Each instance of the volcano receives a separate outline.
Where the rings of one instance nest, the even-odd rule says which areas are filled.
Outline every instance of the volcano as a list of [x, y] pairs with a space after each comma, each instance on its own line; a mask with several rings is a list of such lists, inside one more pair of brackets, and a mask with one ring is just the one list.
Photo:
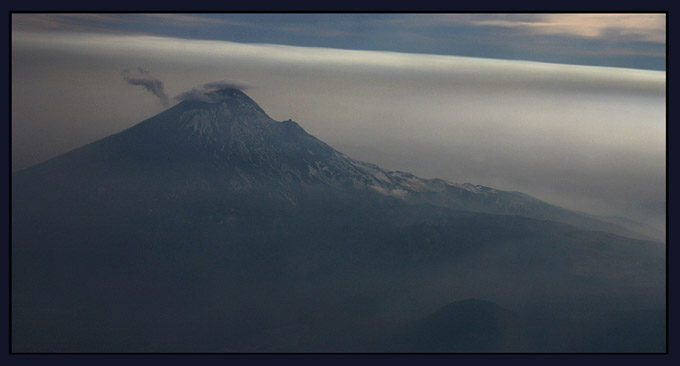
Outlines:
[[[12, 350], [18, 352], [345, 352], [419, 351], [456, 352], [532, 351], [659, 352], [665, 348], [665, 246], [627, 228], [543, 202], [523, 193], [420, 177], [352, 159], [309, 134], [296, 121], [274, 121], [244, 92], [232, 88], [209, 91], [199, 100], [188, 100], [123, 131], [12, 175]], [[504, 320], [495, 329], [484, 329], [490, 321], [448, 321], [438, 325], [432, 340], [424, 343], [420, 333], [435, 326], [446, 303], [483, 298], [462, 304], [482, 304]], [[593, 325], [622, 328], [620, 335], [603, 342], [593, 334]], [[455, 309], [455, 319], [465, 319], [468, 305]], [[559, 307], [559, 315], [544, 310]]]

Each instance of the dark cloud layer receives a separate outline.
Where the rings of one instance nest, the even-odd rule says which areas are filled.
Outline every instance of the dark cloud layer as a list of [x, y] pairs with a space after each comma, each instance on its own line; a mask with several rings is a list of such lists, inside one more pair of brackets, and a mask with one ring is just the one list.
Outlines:
[[47, 32], [86, 32], [116, 34], [156, 35], [191, 39], [220, 40], [249, 43], [284, 44], [288, 45], [405, 52], [524, 60], [665, 70], [665, 14], [476, 14], [443, 13], [439, 14], [12, 14], [12, 30]]

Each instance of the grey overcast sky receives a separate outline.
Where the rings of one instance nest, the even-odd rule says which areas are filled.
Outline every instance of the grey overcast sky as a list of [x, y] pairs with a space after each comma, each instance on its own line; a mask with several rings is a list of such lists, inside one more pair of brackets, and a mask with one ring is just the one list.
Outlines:
[[625, 216], [653, 224], [662, 229], [665, 221], [665, 178], [666, 130], [665, 15], [652, 14], [285, 14], [13, 14], [12, 21], [12, 170], [26, 167], [130, 127], [178, 102], [178, 97], [205, 83], [223, 81], [250, 86], [246, 91], [275, 120], [295, 119], [305, 130], [352, 157], [395, 170], [408, 171], [418, 175], [521, 191], [562, 206], [595, 214]]

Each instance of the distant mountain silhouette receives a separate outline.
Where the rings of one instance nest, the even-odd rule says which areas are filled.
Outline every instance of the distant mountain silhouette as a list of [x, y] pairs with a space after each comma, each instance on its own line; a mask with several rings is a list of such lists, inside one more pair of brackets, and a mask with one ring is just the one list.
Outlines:
[[604, 231], [639, 239], [647, 238], [621, 226], [549, 204], [522, 193], [502, 191], [479, 185], [451, 183], [440, 179], [424, 179], [405, 172], [387, 171], [375, 165], [352, 159], [305, 132], [297, 123], [290, 120], [282, 122], [274, 121], [251, 99], [238, 89], [223, 89], [207, 93], [210, 101], [185, 101], [127, 130], [68, 153], [15, 175], [15, 180], [31, 180], [38, 171], [51, 171], [58, 175], [87, 174], [116, 175], [119, 169], [140, 171], [153, 169], [179, 186], [186, 190], [197, 190], [211, 187], [222, 192], [263, 192], [272, 197], [295, 203], [299, 195], [306, 195], [305, 188], [351, 187], [359, 189], [366, 189], [413, 203], [428, 203], [461, 210], [514, 215], [564, 222], [586, 230]]
[[[591, 340], [578, 346], [604, 353], [617, 346], [588, 336], [592, 324], [653, 337], [654, 342], [631, 343], [624, 337], [631, 352], [655, 352], [666, 345], [656, 326], [640, 327], [641, 323], [657, 324], [665, 306], [665, 247], [623, 227], [546, 203], [521, 193], [418, 177], [354, 160], [305, 132], [295, 121], [274, 122], [253, 100], [235, 88], [208, 92], [204, 101], [186, 101], [123, 131], [12, 175], [12, 349], [17, 352], [330, 352], [400, 350], [419, 352], [510, 352], [523, 349], [552, 350], [555, 343], [542, 342], [534, 322], [525, 320], [529, 304], [559, 303], [571, 317], [585, 314], [572, 300], [592, 303], [593, 322], [578, 322], [552, 339], [581, 336]], [[620, 322], [600, 321], [621, 313]], [[530, 311], [539, 314], [546, 304]], [[456, 301], [467, 297], [486, 300]]]

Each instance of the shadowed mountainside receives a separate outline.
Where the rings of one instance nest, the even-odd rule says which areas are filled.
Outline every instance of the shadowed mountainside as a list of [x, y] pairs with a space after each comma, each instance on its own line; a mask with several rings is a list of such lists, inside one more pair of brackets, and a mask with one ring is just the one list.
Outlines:
[[424, 179], [353, 160], [305, 132], [295, 121], [273, 122], [257, 104], [239, 90], [225, 89], [206, 94], [211, 102], [185, 101], [131, 128], [12, 175], [12, 349], [16, 352], [305, 352], [390, 351], [434, 352], [595, 351], [657, 352], [666, 348], [660, 326], [665, 307], [665, 249], [663, 244], [644, 240], [627, 229], [553, 206], [520, 193], [499, 191], [486, 187]]

